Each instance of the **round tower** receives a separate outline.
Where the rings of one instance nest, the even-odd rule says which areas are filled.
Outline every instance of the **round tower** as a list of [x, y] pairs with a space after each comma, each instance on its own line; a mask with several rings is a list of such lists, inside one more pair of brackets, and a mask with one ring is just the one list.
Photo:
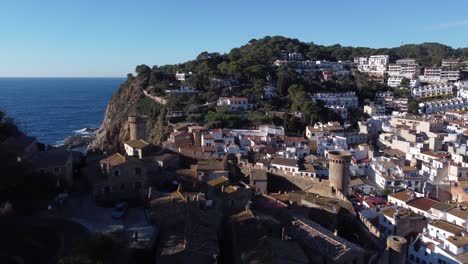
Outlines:
[[146, 140], [146, 130], [147, 116], [132, 115], [128, 117], [128, 118], [130, 134], [130, 140], [132, 140], [141, 139]]
[[328, 153], [329, 169], [329, 178], [330, 186], [341, 191], [346, 197], [348, 194], [348, 188], [350, 179], [349, 176], [350, 168], [350, 164], [352, 156], [351, 153], [344, 151], [331, 151]]
[[388, 263], [392, 264], [395, 263], [405, 263], [407, 250], [407, 240], [404, 238], [400, 236], [389, 236], [387, 239], [387, 250], [389, 253], [388, 255], [389, 259]]

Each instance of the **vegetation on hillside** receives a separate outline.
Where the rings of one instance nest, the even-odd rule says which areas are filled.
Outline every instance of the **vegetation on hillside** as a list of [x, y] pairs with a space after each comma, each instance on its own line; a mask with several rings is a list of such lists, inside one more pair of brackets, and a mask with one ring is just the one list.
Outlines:
[[[151, 94], [168, 98], [168, 104], [162, 106], [143, 96], [128, 99], [129, 95], [123, 96], [124, 100], [115, 104], [125, 104], [125, 111], [120, 111], [121, 116], [133, 111], [149, 116], [148, 132], [152, 141], [159, 142], [166, 137], [168, 133], [165, 115], [171, 111], [183, 111], [187, 113], [187, 122], [199, 122], [218, 127], [247, 127], [270, 123], [278, 124], [297, 132], [303, 131], [305, 125], [314, 122], [341, 121], [341, 118], [324, 107], [322, 103], [309, 101], [309, 95], [318, 92], [343, 92], [354, 91], [362, 104], [366, 99], [373, 100], [377, 92], [391, 90], [388, 86], [356, 71], [347, 79], [325, 81], [320, 74], [301, 75], [297, 73], [292, 65], [276, 67], [272, 63], [278, 59], [281, 52], [298, 52], [303, 54], [304, 59], [337, 61], [342, 60], [353, 60], [354, 57], [381, 54], [388, 54], [391, 61], [402, 58], [415, 58], [417, 62], [425, 66], [440, 65], [442, 58], [468, 58], [468, 48], [456, 49], [437, 43], [410, 44], [394, 48], [377, 49], [361, 47], [347, 47], [339, 45], [324, 46], [279, 36], [251, 40], [246, 45], [236, 48], [225, 54], [213, 52], [202, 52], [193, 60], [173, 65], [154, 66], [138, 65], [135, 70], [136, 76], [129, 74], [127, 81], [122, 85], [125, 89], [120, 92], [124, 94], [126, 89], [144, 89]], [[216, 100], [223, 96], [243, 96], [248, 98], [250, 103], [255, 104], [255, 109], [242, 114], [229, 112], [216, 107]], [[178, 88], [182, 85], [190, 86], [197, 89], [201, 93], [172, 95], [167, 97], [165, 91]], [[263, 99], [263, 88], [267, 85], [273, 85], [277, 87], [279, 97], [267, 100]], [[401, 89], [395, 89], [396, 97], [409, 97], [407, 85], [408, 80], [404, 80]], [[176, 71], [195, 74], [182, 84], [175, 79]], [[288, 113], [301, 112], [303, 116], [294, 115], [284, 116], [280, 118], [269, 115], [271, 111]], [[349, 116], [353, 123], [363, 117], [362, 111], [350, 111]], [[409, 109], [413, 112], [417, 111], [417, 102], [411, 100]], [[218, 80], [234, 80], [237, 84], [224, 85]], [[119, 128], [120, 138], [125, 138], [123, 128]], [[141, 94], [140, 91], [134, 90], [132, 94]], [[120, 116], [117, 111], [114, 116]], [[111, 136], [107, 139], [111, 143]]]

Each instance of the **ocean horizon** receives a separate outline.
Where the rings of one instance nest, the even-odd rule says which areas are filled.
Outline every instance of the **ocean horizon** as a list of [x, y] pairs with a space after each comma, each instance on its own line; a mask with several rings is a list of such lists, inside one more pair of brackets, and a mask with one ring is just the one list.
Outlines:
[[13, 118], [20, 129], [28, 135], [36, 137], [40, 142], [51, 145], [60, 145], [66, 137], [77, 134], [81, 134], [85, 128], [96, 128], [101, 125], [107, 104], [111, 96], [126, 78], [120, 77], [0, 77], [0, 110], [4, 111], [8, 117]]

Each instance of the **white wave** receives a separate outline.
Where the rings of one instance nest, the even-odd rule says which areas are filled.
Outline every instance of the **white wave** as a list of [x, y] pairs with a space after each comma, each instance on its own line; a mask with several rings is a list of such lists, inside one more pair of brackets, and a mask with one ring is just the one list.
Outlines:
[[96, 133], [98, 129], [99, 128], [82, 128], [84, 129], [75, 130], [74, 132], [78, 134], [87, 135], [92, 135], [96, 134]]

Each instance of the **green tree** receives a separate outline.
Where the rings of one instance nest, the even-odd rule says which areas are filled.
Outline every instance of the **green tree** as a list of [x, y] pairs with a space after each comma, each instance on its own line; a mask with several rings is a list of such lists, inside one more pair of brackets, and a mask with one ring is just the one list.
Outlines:
[[135, 71], [137, 74], [137, 76], [138, 78], [143, 77], [148, 77], [151, 73], [151, 68], [149, 66], [142, 64], [136, 67]]
[[408, 103], [408, 113], [418, 115], [419, 113], [419, 105], [417, 101], [415, 100], [410, 100]]

